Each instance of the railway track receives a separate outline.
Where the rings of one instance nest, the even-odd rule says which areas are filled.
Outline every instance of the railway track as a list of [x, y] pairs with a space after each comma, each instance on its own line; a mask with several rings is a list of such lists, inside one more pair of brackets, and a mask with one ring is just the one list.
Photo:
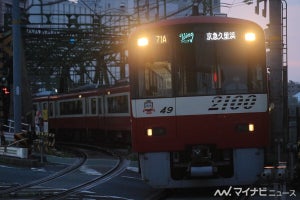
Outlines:
[[113, 168], [101, 176], [98, 177], [91, 180], [78, 185], [67, 190], [51, 196], [49, 197], [39, 198], [45, 200], [59, 199], [63, 199], [69, 196], [82, 191], [85, 190], [87, 190], [95, 186], [106, 182], [123, 172], [128, 166], [129, 165], [129, 161], [121, 158], [120, 159], [117, 165]]
[[[81, 146], [73, 146], [67, 148], [70, 149], [74, 152], [76, 152], [77, 158], [75, 162], [66, 168], [51, 175], [28, 183], [8, 188], [0, 191], [0, 198], [5, 198], [9, 199], [12, 197], [16, 198], [24, 196], [28, 197], [30, 196], [35, 198], [33, 199], [64, 199], [69, 196], [94, 187], [95, 186], [104, 183], [109, 180], [123, 172], [128, 166], [130, 162], [121, 156], [117, 156], [115, 152], [108, 151], [97, 147], [89, 146]], [[99, 151], [113, 157], [117, 160], [116, 164], [109, 170], [95, 178], [78, 183], [76, 185], [66, 189], [44, 189], [39, 185], [46, 183], [51, 183], [56, 181], [81, 168], [88, 161], [89, 157], [83, 148], [93, 149], [93, 151]]]

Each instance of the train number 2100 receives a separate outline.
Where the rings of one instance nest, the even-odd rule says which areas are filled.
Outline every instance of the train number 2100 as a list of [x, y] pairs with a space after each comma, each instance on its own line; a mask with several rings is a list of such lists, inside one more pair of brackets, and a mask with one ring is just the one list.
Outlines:
[[246, 109], [250, 109], [255, 105], [256, 101], [256, 95], [252, 95], [244, 96], [240, 95], [232, 96], [227, 95], [229, 96], [217, 96], [213, 97], [212, 101], [212, 105], [210, 106], [208, 110], [212, 111], [217, 110], [229, 110]]

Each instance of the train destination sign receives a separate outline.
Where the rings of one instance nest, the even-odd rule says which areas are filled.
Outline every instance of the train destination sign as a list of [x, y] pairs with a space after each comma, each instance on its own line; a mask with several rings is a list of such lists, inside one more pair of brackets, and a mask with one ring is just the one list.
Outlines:
[[227, 40], [235, 40], [236, 38], [236, 33], [234, 32], [209, 32], [207, 33], [206, 34], [206, 40], [209, 41]]
[[[205, 33], [205, 38], [207, 41], [211, 41], [228, 40], [233, 40], [237, 39], [236, 34], [236, 32], [209, 32]], [[185, 44], [190, 43], [188, 44], [193, 43], [195, 35], [194, 32], [183, 32], [178, 35], [180, 39], [180, 43]]]

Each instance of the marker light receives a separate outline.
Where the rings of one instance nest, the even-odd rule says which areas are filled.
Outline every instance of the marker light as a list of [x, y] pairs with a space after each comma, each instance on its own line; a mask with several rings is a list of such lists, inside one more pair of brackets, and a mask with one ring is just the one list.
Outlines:
[[251, 32], [247, 32], [249, 33], [245, 33], [245, 40], [248, 41], [255, 41], [256, 40], [256, 36], [255, 33]]
[[10, 93], [7, 87], [3, 87], [2, 90], [2, 92], [6, 95], [10, 94]]
[[144, 37], [140, 38], [137, 40], [137, 45], [141, 47], [147, 46], [149, 43], [149, 42], [148, 38]]
[[153, 133], [151, 128], [147, 129], [147, 136], [152, 136]]
[[249, 132], [253, 132], [254, 130], [254, 124], [250, 123], [249, 122], [248, 127]]

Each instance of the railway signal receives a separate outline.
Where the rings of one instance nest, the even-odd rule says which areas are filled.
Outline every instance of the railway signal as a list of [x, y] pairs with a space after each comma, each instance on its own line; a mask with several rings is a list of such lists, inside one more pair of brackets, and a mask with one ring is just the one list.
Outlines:
[[11, 80], [11, 77], [10, 70], [12, 66], [12, 54], [10, 46], [11, 40], [10, 32], [2, 32], [4, 33], [0, 33], [0, 98], [0, 117], [1, 121], [5, 123], [7, 121], [9, 114], [10, 96], [10, 92], [9, 88]]

